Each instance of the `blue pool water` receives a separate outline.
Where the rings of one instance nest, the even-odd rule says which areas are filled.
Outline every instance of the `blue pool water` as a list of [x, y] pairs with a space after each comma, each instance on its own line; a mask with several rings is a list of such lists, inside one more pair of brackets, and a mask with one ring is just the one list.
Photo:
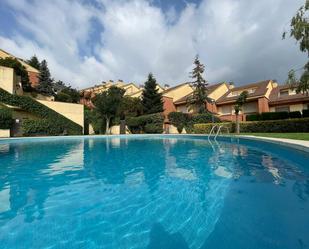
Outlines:
[[307, 153], [286, 147], [264, 142], [220, 138], [217, 144], [202, 137], [158, 136], [132, 136], [130, 137], [111, 137], [24, 139], [0, 142], [0, 249], [9, 249], [103, 248], [192, 249], [286, 249], [309, 248], [309, 157]]

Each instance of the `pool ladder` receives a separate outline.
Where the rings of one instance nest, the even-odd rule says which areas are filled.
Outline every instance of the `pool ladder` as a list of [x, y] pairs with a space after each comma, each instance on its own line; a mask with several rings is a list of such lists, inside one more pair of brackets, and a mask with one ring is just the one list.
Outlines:
[[[221, 125], [217, 126], [219, 125], [214, 125], [211, 129], [210, 133], [208, 135], [208, 139], [210, 139], [210, 137], [213, 133], [214, 134], [216, 135], [214, 136], [214, 140], [216, 140], [217, 137], [222, 129], [223, 128], [225, 128], [226, 129], [228, 134], [229, 134], [229, 130], [228, 127], [224, 126], [225, 125]], [[216, 134], [215, 134], [215, 129], [216, 127], [218, 128]]]

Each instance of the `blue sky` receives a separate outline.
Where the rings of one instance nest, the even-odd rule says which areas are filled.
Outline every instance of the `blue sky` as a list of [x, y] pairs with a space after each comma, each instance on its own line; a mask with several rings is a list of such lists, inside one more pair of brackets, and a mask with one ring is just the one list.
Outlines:
[[267, 79], [275, 79], [284, 82], [290, 69], [302, 67], [306, 60], [306, 55], [300, 52], [294, 39], [281, 40], [281, 33], [289, 28], [288, 21], [305, 0], [185, 0], [52, 0], [0, 0], [0, 48], [22, 58], [28, 58], [35, 54], [41, 59], [47, 59], [53, 77], [80, 88], [90, 86], [111, 79], [115, 80], [120, 79], [129, 82], [143, 83], [149, 72], [153, 72], [159, 83], [174, 85], [190, 80], [189, 75], [194, 57], [197, 53], [206, 67], [205, 78], [211, 83], [226, 81], [240, 85]]

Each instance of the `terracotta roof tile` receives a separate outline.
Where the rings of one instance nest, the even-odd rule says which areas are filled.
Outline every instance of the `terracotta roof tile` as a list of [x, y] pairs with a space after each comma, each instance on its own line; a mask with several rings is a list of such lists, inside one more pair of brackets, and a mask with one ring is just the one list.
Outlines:
[[216, 101], [216, 104], [223, 104], [229, 102], [233, 102], [237, 100], [238, 96], [236, 96], [228, 97], [229, 94], [236, 91], [243, 91], [251, 88], [255, 88], [255, 90], [253, 93], [249, 93], [248, 98], [254, 98], [260, 96], [265, 95], [267, 91], [267, 85], [269, 84], [270, 80], [264, 80], [266, 81], [262, 81], [245, 85], [233, 88], [226, 93]]
[[[181, 98], [174, 102], [175, 106], [176, 105], [182, 104], [187, 102], [188, 97], [192, 95], [192, 93], [189, 94]], [[213, 84], [208, 86], [207, 88], [208, 90], [208, 94], [212, 93], [216, 88], [222, 84], [226, 84], [223, 82], [221, 83]]]
[[301, 93], [297, 94], [289, 95], [280, 95], [280, 91], [283, 90], [287, 90], [293, 88], [289, 85], [282, 85], [275, 88], [273, 89], [270, 95], [270, 100], [269, 104], [271, 105], [282, 104], [294, 103], [301, 102], [309, 102], [309, 96]]

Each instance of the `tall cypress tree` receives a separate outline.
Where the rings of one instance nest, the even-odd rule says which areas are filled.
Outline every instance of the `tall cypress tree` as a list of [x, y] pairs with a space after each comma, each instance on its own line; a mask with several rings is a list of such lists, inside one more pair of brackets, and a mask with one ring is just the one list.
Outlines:
[[33, 67], [37, 69], [38, 70], [40, 70], [40, 63], [37, 57], [35, 56], [37, 55], [35, 55], [31, 57], [30, 60], [27, 61], [28, 64]]
[[161, 93], [159, 93], [159, 90], [157, 86], [156, 80], [151, 73], [148, 75], [148, 79], [145, 83], [145, 86], [142, 95], [142, 103], [145, 115], [146, 114], [147, 114], [163, 112], [163, 102]]
[[197, 55], [194, 61], [194, 66], [195, 66], [192, 72], [191, 73], [191, 77], [193, 80], [193, 82], [191, 82], [191, 85], [194, 90], [193, 89], [193, 94], [188, 98], [188, 102], [191, 107], [197, 107], [198, 113], [202, 113], [206, 111], [206, 109], [205, 105], [207, 101], [209, 101], [208, 95], [208, 91], [207, 87], [208, 85], [207, 81], [203, 78], [203, 74], [205, 70], [205, 66], [201, 63], [198, 56]]
[[43, 60], [40, 64], [40, 68], [39, 83], [37, 87], [37, 91], [40, 93], [47, 95], [54, 95], [53, 84], [53, 80], [51, 77], [50, 73], [46, 60]]

